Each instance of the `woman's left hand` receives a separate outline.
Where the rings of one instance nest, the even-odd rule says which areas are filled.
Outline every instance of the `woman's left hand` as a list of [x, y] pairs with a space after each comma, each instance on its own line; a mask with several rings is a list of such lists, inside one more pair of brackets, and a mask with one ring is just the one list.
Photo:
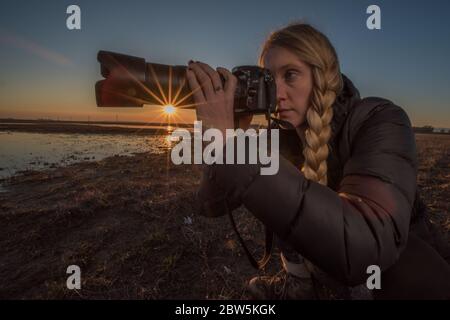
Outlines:
[[[234, 115], [233, 111], [234, 95], [237, 83], [237, 78], [231, 72], [224, 68], [217, 68], [217, 71], [213, 69], [207, 64], [200, 62], [190, 62], [188, 67], [186, 76], [190, 87], [193, 92], [193, 96], [196, 106], [197, 120], [202, 121], [202, 125], [207, 128], [215, 128], [220, 130], [225, 138], [226, 129], [234, 129]], [[225, 82], [223, 85], [220, 74], [224, 77]]]

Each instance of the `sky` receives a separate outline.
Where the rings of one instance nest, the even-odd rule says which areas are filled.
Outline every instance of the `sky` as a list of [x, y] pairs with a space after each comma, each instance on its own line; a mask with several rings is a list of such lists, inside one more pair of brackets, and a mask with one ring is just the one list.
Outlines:
[[[437, 127], [450, 127], [450, 0], [415, 1], [391, 0], [386, 1], [342, 0], [292, 1], [288, 0], [166, 1], [114, 1], [50, 0], [46, 1], [28, 0], [0, 0], [0, 118], [10, 117], [32, 119], [42, 118], [84, 120], [112, 120], [143, 121], [159, 120], [160, 110], [154, 107], [147, 107], [130, 110], [122, 108], [97, 108], [95, 100], [94, 84], [102, 78], [96, 57], [98, 50], [107, 50], [143, 57], [148, 61], [165, 64], [184, 65], [191, 59], [230, 69], [239, 65], [256, 64], [262, 44], [269, 33], [291, 22], [301, 19], [311, 24], [327, 35], [337, 50], [342, 70], [354, 83], [363, 96], [377, 96], [389, 99], [404, 108], [415, 126], [431, 125]], [[66, 26], [67, 6], [77, 4], [81, 10], [81, 30], [69, 30]], [[381, 10], [381, 30], [369, 30], [366, 26], [367, 6], [377, 4]], [[194, 111], [185, 111], [179, 115], [187, 122], [194, 120]]]

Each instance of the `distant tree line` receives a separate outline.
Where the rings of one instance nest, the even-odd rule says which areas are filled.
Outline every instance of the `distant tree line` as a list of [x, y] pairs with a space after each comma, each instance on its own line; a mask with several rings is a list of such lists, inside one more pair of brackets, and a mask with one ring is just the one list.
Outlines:
[[426, 126], [418, 127], [413, 127], [414, 132], [419, 133], [433, 133], [434, 131], [434, 127], [429, 125], [424, 125]]
[[418, 127], [413, 127], [414, 132], [417, 133], [441, 133], [450, 134], [450, 129], [446, 128], [433, 128], [435, 127], [428, 125], [424, 125], [426, 126]]

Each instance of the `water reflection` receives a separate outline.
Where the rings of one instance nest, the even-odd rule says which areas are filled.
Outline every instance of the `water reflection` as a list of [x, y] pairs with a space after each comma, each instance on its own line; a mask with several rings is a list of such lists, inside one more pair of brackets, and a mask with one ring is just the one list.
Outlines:
[[31, 169], [38, 170], [62, 166], [77, 162], [86, 161], [97, 161], [109, 156], [118, 155], [130, 155], [141, 152], [162, 153], [173, 147], [174, 142], [171, 138], [170, 133], [165, 132], [161, 132], [161, 134], [148, 136], [107, 134], [69, 134], [37, 133], [15, 132], [0, 132], [0, 178], [4, 178], [12, 175], [19, 171]]

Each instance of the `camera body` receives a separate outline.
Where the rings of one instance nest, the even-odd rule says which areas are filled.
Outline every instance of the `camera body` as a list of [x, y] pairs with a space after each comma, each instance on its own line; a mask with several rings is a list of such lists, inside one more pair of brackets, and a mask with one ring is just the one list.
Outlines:
[[[105, 51], [99, 51], [97, 58], [101, 65], [101, 74], [105, 79], [97, 82], [95, 86], [97, 107], [142, 107], [146, 104], [153, 105], [171, 105], [182, 108], [195, 108], [193, 97], [186, 78], [186, 66], [173, 66], [146, 62], [143, 58]], [[238, 81], [234, 97], [234, 114], [264, 114], [269, 115], [275, 111], [276, 105], [276, 87], [274, 78], [268, 69], [255, 66], [240, 66], [232, 69], [232, 73], [237, 77]]]

